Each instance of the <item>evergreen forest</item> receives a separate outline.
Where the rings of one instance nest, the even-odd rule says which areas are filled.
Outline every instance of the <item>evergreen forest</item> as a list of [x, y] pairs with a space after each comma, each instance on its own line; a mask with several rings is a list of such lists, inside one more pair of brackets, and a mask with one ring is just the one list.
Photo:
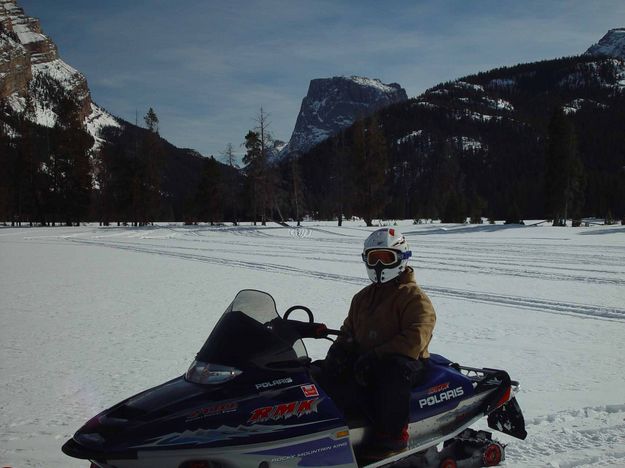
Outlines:
[[608, 221], [625, 219], [625, 81], [623, 60], [580, 56], [496, 69], [438, 85], [418, 97], [377, 111], [305, 153], [277, 158], [267, 115], [261, 107], [255, 126], [242, 136], [243, 164], [237, 165], [232, 143], [217, 157], [203, 157], [192, 150], [176, 148], [160, 136], [158, 115], [150, 108], [139, 126], [125, 122], [121, 129], [111, 128], [98, 147], [80, 122], [77, 104], [67, 95], [56, 100], [57, 123], [51, 128], [36, 125], [24, 114], [13, 114], [5, 104], [0, 110], [4, 124], [0, 126], [0, 222], [22, 225], [73, 225], [83, 222], [143, 225], [157, 221], [210, 222], [300, 222], [304, 217], [341, 222], [344, 218], [359, 217], [370, 226], [375, 219], [440, 219], [444, 222], [482, 222], [484, 218], [515, 223], [528, 219], [548, 219], [561, 226], [568, 219], [597, 216]]

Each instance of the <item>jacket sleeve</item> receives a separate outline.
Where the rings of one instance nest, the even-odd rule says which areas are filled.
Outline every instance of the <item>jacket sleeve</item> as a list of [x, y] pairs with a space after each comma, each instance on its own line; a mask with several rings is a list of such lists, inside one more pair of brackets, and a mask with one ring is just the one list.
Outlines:
[[432, 304], [429, 298], [424, 293], [420, 292], [414, 295], [408, 300], [400, 313], [400, 322], [401, 332], [385, 343], [375, 348], [377, 355], [392, 354], [400, 354], [417, 359], [423, 356], [429, 356], [427, 348], [432, 337], [433, 331], [436, 321], [436, 315]]
[[354, 330], [355, 330], [353, 321], [356, 308], [356, 297], [354, 297], [351, 302], [349, 312], [342, 325], [340, 331], [345, 334], [340, 336], [336, 339], [336, 343], [344, 347], [348, 347], [352, 345], [352, 341], [355, 337], [354, 334]]

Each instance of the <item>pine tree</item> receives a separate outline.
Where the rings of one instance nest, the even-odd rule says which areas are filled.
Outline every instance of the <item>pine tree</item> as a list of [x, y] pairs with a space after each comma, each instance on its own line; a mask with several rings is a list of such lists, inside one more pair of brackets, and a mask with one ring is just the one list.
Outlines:
[[162, 141], [159, 135], [159, 120], [154, 110], [150, 107], [144, 119], [148, 131], [144, 136], [142, 160], [141, 166], [143, 170], [141, 188], [143, 192], [142, 197], [144, 200], [144, 212], [141, 220], [143, 225], [155, 221], [161, 213], [161, 177], [164, 161], [164, 151], [162, 145]]
[[33, 101], [29, 94], [26, 99], [25, 109], [18, 120], [17, 128], [19, 137], [15, 139], [14, 145], [22, 172], [21, 177], [15, 181], [18, 186], [21, 193], [21, 209], [29, 223], [32, 227], [33, 222], [41, 221], [43, 223], [43, 214], [41, 210], [44, 186], [40, 185], [42, 181], [38, 150], [37, 133], [34, 126], [31, 122], [34, 118], [35, 113]]
[[260, 201], [262, 197], [262, 180], [264, 169], [264, 164], [259, 135], [257, 132], [250, 130], [245, 137], [245, 143], [246, 153], [243, 158], [243, 162], [245, 165], [244, 171], [247, 176], [250, 189], [250, 193], [252, 213], [252, 219], [256, 226], [258, 213], [261, 211], [260, 206]]
[[197, 220], [208, 222], [212, 225], [216, 222], [221, 221], [223, 216], [222, 209], [221, 175], [219, 165], [212, 155], [210, 158], [206, 158], [196, 193], [194, 203], [195, 210]]
[[144, 120], [146, 124], [147, 129], [151, 132], [157, 134], [159, 133], [159, 120], [154, 110], [150, 107], [148, 111], [144, 117]]
[[260, 216], [261, 224], [266, 225], [269, 210], [277, 206], [276, 193], [277, 179], [273, 169], [269, 164], [269, 153], [273, 139], [269, 130], [268, 116], [261, 107], [260, 111], [256, 119], [257, 124], [254, 130], [250, 130], [245, 138], [246, 153], [242, 161], [246, 164], [245, 172], [248, 176], [251, 192], [254, 224], [256, 224], [257, 216]]
[[100, 226], [109, 226], [113, 216], [113, 202], [112, 183], [113, 173], [109, 164], [110, 145], [106, 145], [98, 151], [94, 160], [94, 177], [96, 181], [98, 189], [94, 201], [94, 207], [95, 215], [99, 222]]
[[428, 165], [428, 177], [423, 180], [426, 186], [425, 195], [425, 201], [427, 205], [426, 217], [439, 218], [446, 223], [462, 223], [466, 221], [469, 211], [465, 194], [465, 176], [460, 166], [456, 152], [450, 141], [446, 139], [438, 142], [434, 153]]
[[346, 135], [343, 131], [332, 143], [332, 153], [329, 163], [329, 169], [330, 195], [335, 202], [335, 209], [337, 220], [337, 226], [342, 226], [344, 216], [346, 212], [351, 212], [350, 203], [350, 196], [354, 191], [349, 169], [349, 152], [346, 146]]
[[221, 153], [224, 163], [230, 168], [227, 173], [223, 178], [223, 193], [227, 212], [230, 213], [231, 221], [234, 226], [238, 226], [238, 205], [237, 207], [239, 196], [237, 174], [239, 167], [236, 162], [236, 158], [232, 143], [227, 143], [225, 150]]
[[52, 188], [54, 196], [54, 207], [53, 224], [56, 220], [63, 221], [67, 226], [77, 224], [87, 216], [90, 203], [92, 184], [92, 170], [90, 158], [90, 149], [93, 145], [93, 139], [86, 131], [80, 117], [79, 104], [70, 97], [64, 96], [60, 100], [56, 110], [57, 120], [51, 134], [50, 157], [52, 181]]
[[373, 218], [381, 213], [387, 204], [386, 175], [388, 164], [385, 138], [376, 118], [358, 121], [352, 128], [353, 132], [353, 142], [351, 150], [352, 171], [355, 191], [353, 198], [354, 212], [363, 219], [368, 226], [372, 226]]
[[301, 216], [303, 205], [303, 183], [299, 161], [296, 154], [291, 160], [290, 164], [291, 168], [292, 196], [292, 200], [297, 226], [301, 226]]
[[5, 170], [0, 171], [0, 221], [4, 222], [12, 218], [11, 189], [11, 182], [10, 171], [13, 150], [9, 136], [6, 134], [4, 125], [0, 125], [0, 167], [5, 168]]
[[269, 163], [269, 154], [270, 150], [273, 145], [273, 137], [269, 130], [270, 124], [267, 113], [261, 107], [256, 119], [257, 124], [254, 130], [256, 131], [259, 137], [260, 153], [260, 173], [259, 184], [260, 192], [261, 224], [266, 225], [268, 215], [268, 211], [272, 211], [277, 206], [276, 195], [276, 188], [277, 184], [276, 175]]
[[557, 108], [552, 115], [548, 130], [548, 145], [546, 155], [546, 168], [545, 172], [546, 182], [547, 211], [553, 216], [553, 226], [565, 226], [570, 213], [579, 209], [583, 204], [583, 167], [577, 149], [577, 145], [573, 125], [561, 108]]

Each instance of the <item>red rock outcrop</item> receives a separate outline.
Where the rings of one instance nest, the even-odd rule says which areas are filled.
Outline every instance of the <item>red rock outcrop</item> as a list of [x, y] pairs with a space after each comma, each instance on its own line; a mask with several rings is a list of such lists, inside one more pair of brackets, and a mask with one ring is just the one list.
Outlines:
[[7, 34], [0, 33], [0, 99], [5, 98], [15, 93], [24, 98], [28, 92], [28, 83], [32, 78], [30, 56], [24, 47]]
[[[17, 0], [0, 0], [0, 99], [26, 97], [31, 91], [28, 86], [31, 79], [39, 77], [50, 78], [76, 99], [80, 106], [81, 117], [85, 120], [92, 111], [90, 94], [87, 82], [83, 75], [59, 58], [58, 49], [52, 40], [43, 33], [39, 20], [26, 15], [21, 7], [17, 5]], [[39, 122], [43, 124], [49, 124], [49, 122]]]

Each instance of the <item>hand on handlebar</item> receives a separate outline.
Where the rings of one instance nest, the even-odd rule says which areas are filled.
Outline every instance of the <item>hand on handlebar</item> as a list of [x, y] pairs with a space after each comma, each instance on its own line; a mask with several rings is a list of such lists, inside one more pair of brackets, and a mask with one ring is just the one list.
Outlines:
[[338, 336], [342, 334], [339, 330], [335, 330], [327, 328], [326, 324], [318, 323], [312, 323], [304, 322], [293, 320], [288, 320], [288, 322], [297, 332], [302, 338], [325, 338], [331, 335]]

